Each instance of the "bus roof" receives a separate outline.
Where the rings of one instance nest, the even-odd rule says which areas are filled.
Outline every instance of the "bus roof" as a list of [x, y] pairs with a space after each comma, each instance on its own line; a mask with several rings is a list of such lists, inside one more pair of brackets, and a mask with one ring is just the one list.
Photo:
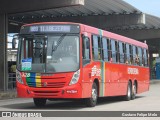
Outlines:
[[[147, 44], [133, 39], [120, 35], [113, 33], [108, 31], [102, 30], [103, 31], [103, 36], [107, 37], [108, 38], [120, 41], [126, 43], [130, 44], [144, 48], [148, 49], [148, 48]], [[23, 25], [24, 26], [40, 25], [41, 24], [73, 24], [80, 25], [82, 29], [84, 32], [88, 32], [94, 34], [99, 34], [99, 32], [101, 29], [96, 28], [94, 27], [79, 23], [69, 22], [38, 22], [40, 23], [35, 23]]]

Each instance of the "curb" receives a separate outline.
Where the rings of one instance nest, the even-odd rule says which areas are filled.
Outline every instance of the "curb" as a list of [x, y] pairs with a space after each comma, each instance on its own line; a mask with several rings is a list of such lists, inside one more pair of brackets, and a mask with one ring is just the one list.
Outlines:
[[12, 99], [17, 97], [17, 95], [16, 91], [0, 91], [0, 100], [8, 99]]
[[160, 84], [160, 80], [150, 80], [150, 84]]

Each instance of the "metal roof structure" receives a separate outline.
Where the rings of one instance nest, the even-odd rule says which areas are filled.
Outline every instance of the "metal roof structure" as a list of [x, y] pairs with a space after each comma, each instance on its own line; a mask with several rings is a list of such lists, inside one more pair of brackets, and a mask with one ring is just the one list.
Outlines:
[[160, 18], [158, 17], [147, 14], [146, 15], [146, 24], [147, 28], [149, 28], [160, 29]]
[[132, 24], [134, 25], [131, 24], [126, 26], [124, 25], [125, 26], [120, 26], [107, 28], [107, 30], [124, 30], [133, 29], [131, 30], [138, 29], [160, 29], [160, 18], [152, 15], [146, 14], [143, 13], [144, 19], [144, 24]]
[[[106, 25], [101, 29], [112, 30], [110, 31], [114, 30], [136, 29], [160, 29], [160, 18], [147, 14], [142, 13], [142, 11], [141, 11], [122, 0], [81, 0], [84, 2], [84, 6], [83, 4], [74, 6], [64, 7], [50, 9], [35, 11], [22, 13], [12, 14], [9, 15], [9, 21], [13, 22], [22, 23], [22, 24], [34, 22], [47, 21], [55, 21], [53, 20], [58, 19], [60, 20], [69, 17], [83, 17], [88, 16], [86, 17], [93, 16], [105, 16], [109, 18], [111, 14], [112, 15], [120, 16], [125, 15], [130, 15], [131, 17], [131, 14], [136, 15], [140, 15], [143, 17], [142, 18], [141, 22], [133, 23], [118, 25], [120, 24], [113, 26], [108, 26]], [[121, 20], [123, 21], [127, 20], [126, 19], [127, 18], [122, 18], [125, 20]], [[129, 20], [134, 18], [131, 18], [127, 21], [131, 21]], [[111, 20], [110, 19], [111, 22], [110, 23], [113, 21]]]
[[137, 13], [141, 13], [141, 11], [140, 11], [134, 7], [127, 3], [122, 0], [84, 0], [84, 5], [75, 6], [69, 7], [71, 6], [67, 7], [55, 8], [51, 9], [43, 10], [32, 12], [34, 11], [30, 12], [22, 13], [10, 15], [12, 17], [17, 17], [23, 19], [27, 18], [40, 17], [56, 17], [69, 16], [73, 16], [96, 15], [101, 15], [118, 14], [124, 14]]

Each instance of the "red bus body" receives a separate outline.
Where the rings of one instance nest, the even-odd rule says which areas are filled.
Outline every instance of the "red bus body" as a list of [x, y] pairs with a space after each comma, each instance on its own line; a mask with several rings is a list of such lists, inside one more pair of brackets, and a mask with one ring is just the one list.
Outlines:
[[[126, 95], [127, 88], [128, 82], [129, 81], [133, 84], [135, 81], [137, 85], [137, 93], [141, 93], [149, 90], [149, 69], [148, 67], [140, 66], [125, 64], [117, 63], [113, 63], [112, 61], [108, 61], [106, 62], [102, 60], [98, 61], [94, 61], [93, 59], [92, 50], [92, 35], [99, 35], [109, 38], [107, 39], [112, 39], [133, 45], [148, 49], [148, 46], [144, 43], [142, 43], [132, 39], [106, 31], [100, 30], [96, 28], [81, 24], [78, 24], [80, 27], [80, 34], [79, 32], [80, 38], [80, 75], [79, 79], [77, 83], [73, 85], [69, 85], [70, 82], [74, 73], [74, 72], [59, 73], [55, 73], [47, 75], [35, 72], [33, 77], [32, 75], [32, 78], [38, 83], [35, 83], [37, 87], [29, 87], [27, 84], [26, 75], [27, 77], [28, 72], [22, 71], [17, 71], [20, 73], [22, 80], [24, 84], [17, 82], [17, 89], [18, 97], [27, 98], [46, 98], [48, 99], [53, 98], [64, 99], [68, 98], [71, 99], [90, 98], [91, 96], [93, 81], [94, 83], [95, 79], [98, 86], [98, 97], [117, 96]], [[82, 60], [82, 35], [84, 35], [90, 39], [90, 52], [91, 62], [83, 67]], [[34, 24], [25, 25], [28, 26], [43, 24], [76, 24], [78, 23], [38, 23]]]

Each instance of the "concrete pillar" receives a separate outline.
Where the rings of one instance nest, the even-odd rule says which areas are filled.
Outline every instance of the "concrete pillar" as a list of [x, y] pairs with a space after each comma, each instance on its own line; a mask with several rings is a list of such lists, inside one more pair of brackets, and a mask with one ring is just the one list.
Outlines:
[[6, 43], [7, 39], [8, 25], [8, 18], [7, 14], [0, 14], [0, 90], [4, 90], [3, 91], [7, 90], [8, 82], [7, 83], [8, 79], [7, 76], [8, 72], [7, 57], [7, 41]]

